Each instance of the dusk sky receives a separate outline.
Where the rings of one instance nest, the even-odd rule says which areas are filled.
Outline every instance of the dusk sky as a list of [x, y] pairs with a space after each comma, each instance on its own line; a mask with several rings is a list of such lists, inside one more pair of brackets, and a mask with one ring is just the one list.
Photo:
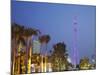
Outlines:
[[26, 27], [30, 27], [38, 29], [43, 33], [41, 34], [49, 34], [51, 38], [50, 42], [48, 44], [48, 50], [51, 50], [53, 45], [59, 42], [64, 42], [67, 46], [67, 48], [69, 55], [71, 58], [72, 60], [73, 54], [73, 42], [74, 38], [73, 23], [74, 17], [77, 16], [77, 41], [78, 59], [79, 59], [85, 56], [91, 58], [92, 55], [95, 54], [96, 46], [96, 8], [95, 6], [81, 5], [64, 4], [46, 3], [34, 2], [30, 2], [12, 1], [12, 5], [11, 9], [12, 11], [12, 15], [11, 19], [13, 23], [14, 22], [18, 24], [23, 25]]

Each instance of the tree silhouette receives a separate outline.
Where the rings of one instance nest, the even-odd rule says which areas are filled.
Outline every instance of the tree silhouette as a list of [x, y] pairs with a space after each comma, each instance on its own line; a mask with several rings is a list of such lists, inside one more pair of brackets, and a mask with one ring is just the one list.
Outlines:
[[[20, 45], [20, 43], [24, 45], [26, 45], [26, 57], [27, 55], [26, 59], [26, 69], [29, 73], [30, 69], [28, 67], [27, 69], [28, 65], [28, 61], [31, 61], [31, 56], [32, 50], [31, 52], [32, 48], [32, 38], [33, 34], [35, 36], [37, 36], [39, 32], [39, 30], [32, 28], [27, 28], [18, 24], [14, 23], [12, 23], [11, 30], [12, 38], [11, 36], [12, 44], [12, 70], [14, 70], [10, 73], [15, 74], [20, 74], [21, 73], [20, 70], [20, 58], [21, 52], [20, 48], [17, 48], [17, 46], [20, 47], [17, 45]], [[17, 62], [16, 58], [16, 54], [17, 52], [19, 56], [18, 61], [19, 62], [18, 65], [19, 65], [18, 70], [19, 71], [15, 72], [15, 68], [13, 67], [15, 63], [16, 62]]]
[[[24, 29], [24, 27], [19, 25], [15, 23], [12, 23], [11, 30], [12, 35], [11, 33], [12, 46], [12, 59], [11, 57], [12, 61], [12, 70], [11, 74], [14, 74], [18, 73], [19, 75], [20, 71], [20, 56], [17, 57], [19, 57], [18, 60], [19, 64], [18, 65], [18, 70], [16, 71], [15, 72], [16, 68], [15, 63], [17, 62], [16, 57], [17, 52], [19, 56], [20, 55], [20, 51], [19, 53], [17, 48], [18, 40], [19, 42], [21, 35], [24, 33], [22, 33]], [[15, 65], [15, 69], [14, 67]]]
[[53, 67], [53, 71], [62, 71], [67, 70], [68, 66], [67, 56], [68, 58], [67, 54], [68, 55], [66, 52], [67, 50], [66, 49], [66, 45], [64, 43], [60, 42], [61, 43], [58, 43], [53, 46], [54, 50], [51, 56], [52, 56], [52, 61]]

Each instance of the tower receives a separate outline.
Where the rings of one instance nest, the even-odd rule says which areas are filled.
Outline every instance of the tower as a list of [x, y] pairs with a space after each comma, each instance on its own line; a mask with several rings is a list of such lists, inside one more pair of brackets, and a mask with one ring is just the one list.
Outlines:
[[77, 35], [78, 29], [77, 30], [78, 26], [77, 28], [78, 25], [77, 20], [77, 16], [74, 16], [73, 21], [73, 61], [74, 67], [75, 69], [78, 63], [78, 55], [77, 42], [78, 41], [77, 39], [78, 33]]

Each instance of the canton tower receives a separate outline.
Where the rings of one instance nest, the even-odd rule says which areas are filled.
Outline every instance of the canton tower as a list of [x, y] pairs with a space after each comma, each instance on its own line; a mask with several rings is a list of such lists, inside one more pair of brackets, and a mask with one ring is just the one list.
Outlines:
[[78, 40], [77, 39], [78, 33], [77, 35], [78, 30], [77, 27], [78, 29], [77, 16], [74, 16], [73, 23], [73, 62], [75, 70], [78, 63], [78, 53], [77, 42]]

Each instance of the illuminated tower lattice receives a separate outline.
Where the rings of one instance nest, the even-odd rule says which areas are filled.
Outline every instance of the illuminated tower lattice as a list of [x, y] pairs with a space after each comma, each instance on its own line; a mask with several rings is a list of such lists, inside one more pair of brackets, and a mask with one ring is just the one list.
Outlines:
[[75, 69], [76, 67], [76, 66], [78, 63], [78, 55], [77, 42], [77, 34], [78, 36], [77, 31], [78, 33], [77, 24], [78, 26], [77, 20], [77, 16], [74, 16], [73, 23], [73, 62]]

